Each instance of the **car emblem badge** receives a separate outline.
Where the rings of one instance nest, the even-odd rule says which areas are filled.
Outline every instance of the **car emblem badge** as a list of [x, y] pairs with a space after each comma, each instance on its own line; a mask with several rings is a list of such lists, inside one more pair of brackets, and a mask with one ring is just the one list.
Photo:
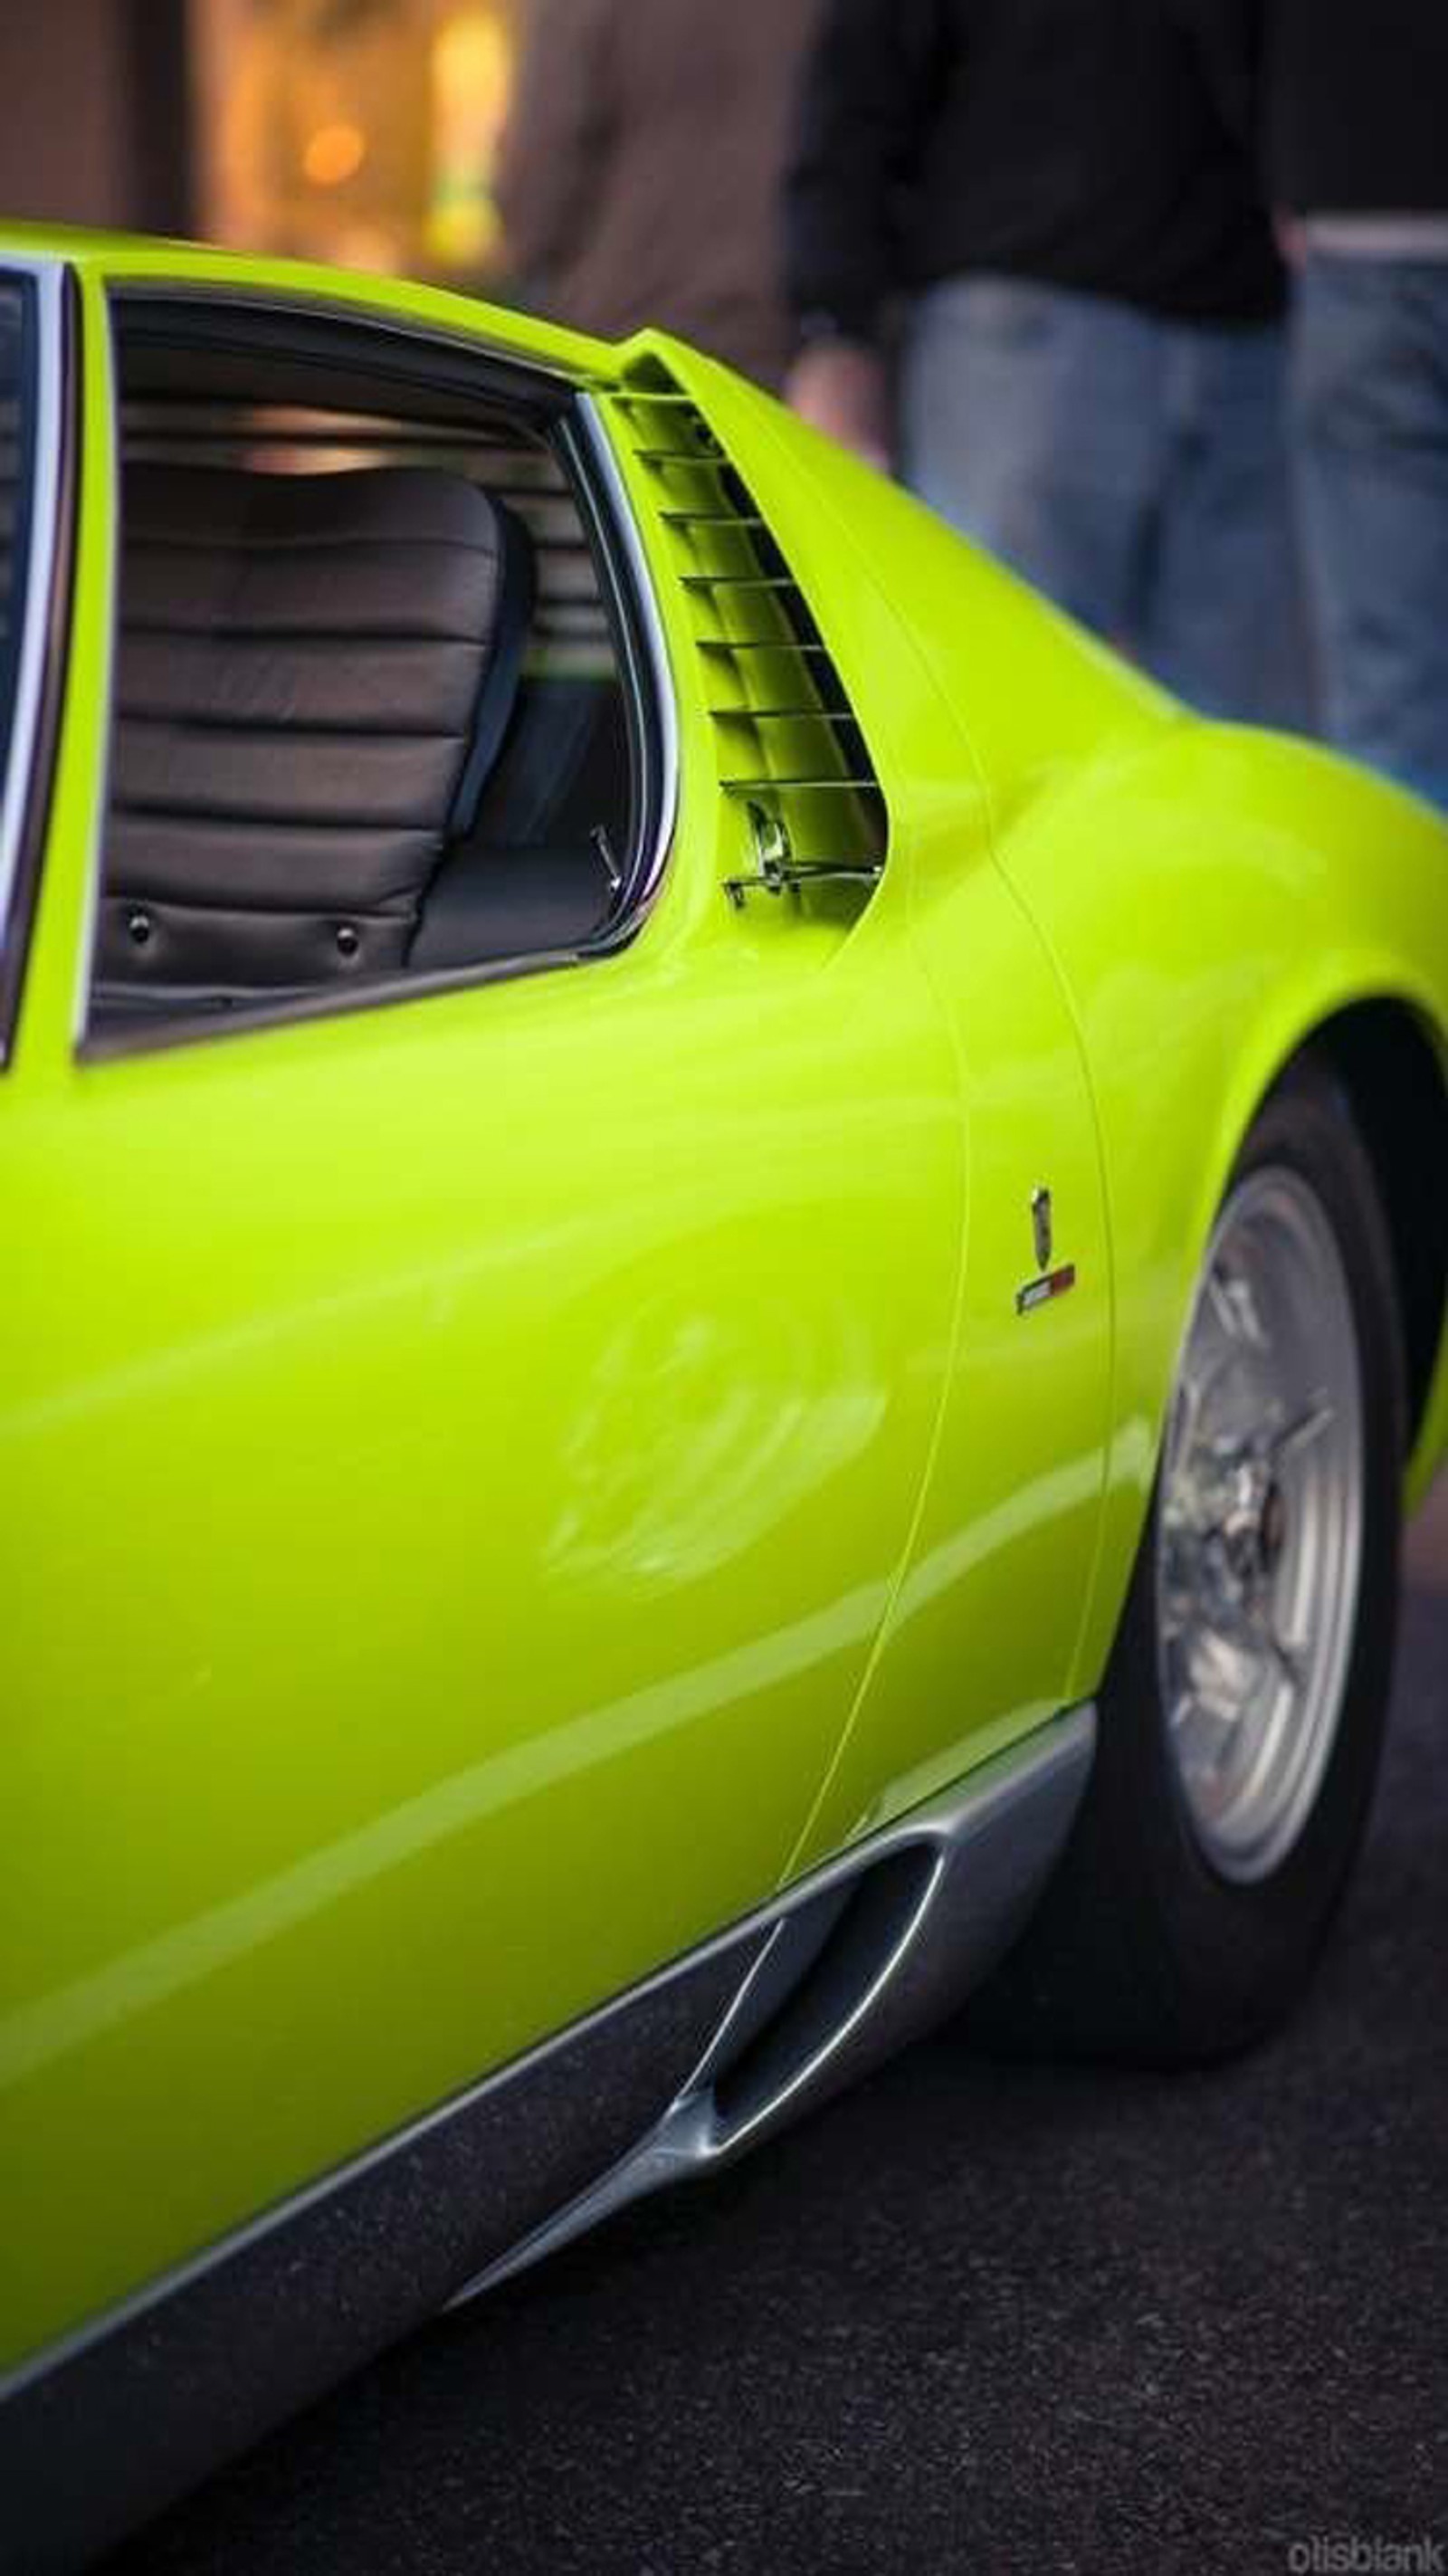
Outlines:
[[1018, 1291], [1016, 1301], [1017, 1315], [1025, 1316], [1073, 1289], [1078, 1279], [1074, 1263], [1052, 1268], [1054, 1245], [1054, 1219], [1052, 1195], [1049, 1189], [1040, 1186], [1033, 1194], [1031, 1204], [1034, 1248], [1038, 1275]]

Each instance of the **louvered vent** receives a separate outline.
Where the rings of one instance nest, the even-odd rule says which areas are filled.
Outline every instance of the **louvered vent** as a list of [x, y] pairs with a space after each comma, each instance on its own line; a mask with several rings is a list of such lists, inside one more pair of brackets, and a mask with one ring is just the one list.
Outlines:
[[772, 890], [843, 880], [868, 889], [883, 871], [888, 841], [888, 810], [860, 724], [807, 602], [743, 479], [694, 401], [657, 362], [645, 361], [611, 399], [623, 438], [649, 476], [687, 600], [716, 736], [721, 785], [738, 812], [739, 877], [729, 887], [738, 899], [758, 882]]

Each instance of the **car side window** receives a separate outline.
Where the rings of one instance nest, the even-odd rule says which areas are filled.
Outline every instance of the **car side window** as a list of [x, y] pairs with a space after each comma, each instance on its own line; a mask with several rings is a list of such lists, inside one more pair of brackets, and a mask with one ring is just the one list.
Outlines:
[[176, 310], [117, 307], [121, 490], [110, 781], [92, 981], [90, 1032], [125, 1043], [176, 1024], [331, 1004], [350, 994], [576, 956], [615, 938], [629, 918], [636, 797], [634, 727], [610, 599], [565, 445], [547, 409], [454, 365], [406, 382], [345, 324], [299, 334], [189, 329]]

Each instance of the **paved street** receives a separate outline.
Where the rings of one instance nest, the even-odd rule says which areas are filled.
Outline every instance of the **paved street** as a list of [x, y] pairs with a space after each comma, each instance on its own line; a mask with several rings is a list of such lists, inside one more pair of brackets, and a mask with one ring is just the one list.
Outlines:
[[1448, 2539], [1448, 1489], [1414, 1535], [1406, 1649], [1387, 1779], [1365, 1867], [1322, 1980], [1288, 2036], [1235, 2069], [1182, 2080], [994, 2067], [936, 2039], [710, 2190], [642, 2209], [457, 2323], [396, 2354], [182, 2508], [117, 2561], [113, 2576], [415, 2576], [612, 2576], [947, 2571], [1287, 2570], [1314, 2538]]

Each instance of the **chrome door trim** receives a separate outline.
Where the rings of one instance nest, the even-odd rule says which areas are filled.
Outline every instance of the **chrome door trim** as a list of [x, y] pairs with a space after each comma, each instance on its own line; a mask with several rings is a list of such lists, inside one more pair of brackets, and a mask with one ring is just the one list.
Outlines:
[[53, 259], [30, 259], [0, 251], [0, 272], [27, 280], [34, 289], [37, 355], [28, 561], [17, 664], [11, 754], [0, 787], [0, 955], [7, 954], [14, 931], [13, 908], [39, 728], [58, 541], [64, 399], [63, 330], [64, 263]]

